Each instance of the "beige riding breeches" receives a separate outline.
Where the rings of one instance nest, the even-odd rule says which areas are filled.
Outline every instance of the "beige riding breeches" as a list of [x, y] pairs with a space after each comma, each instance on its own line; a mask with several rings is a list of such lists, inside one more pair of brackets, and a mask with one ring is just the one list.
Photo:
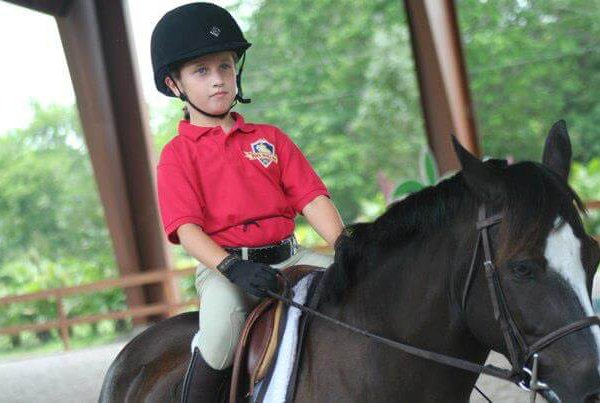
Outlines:
[[[232, 364], [238, 339], [243, 327], [246, 316], [253, 307], [261, 300], [250, 295], [232, 283], [220, 273], [201, 264], [197, 267], [195, 284], [200, 300], [199, 320], [200, 329], [192, 341], [192, 352], [195, 347], [199, 348], [203, 358], [213, 369], [225, 369]], [[299, 245], [298, 253], [288, 259], [271, 267], [281, 269], [294, 265], [305, 264], [323, 267], [327, 267], [333, 262], [333, 256], [318, 253]]]

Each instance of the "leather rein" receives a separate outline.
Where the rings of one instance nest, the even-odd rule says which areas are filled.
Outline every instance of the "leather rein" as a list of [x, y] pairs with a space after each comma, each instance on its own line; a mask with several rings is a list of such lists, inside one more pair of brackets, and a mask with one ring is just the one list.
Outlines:
[[[499, 279], [497, 270], [493, 262], [489, 237], [488, 229], [501, 222], [503, 215], [499, 214], [486, 218], [485, 205], [480, 205], [477, 224], [478, 236], [461, 301], [462, 313], [466, 312], [469, 290], [473, 281], [476, 268], [476, 263], [479, 249], [482, 244], [485, 259], [483, 264], [494, 312], [494, 318], [499, 322], [508, 351], [512, 368], [509, 370], [491, 365], [482, 365], [458, 358], [426, 350], [404, 343], [385, 338], [323, 314], [304, 305], [299, 304], [289, 298], [267, 290], [269, 296], [309, 314], [364, 336], [377, 342], [412, 355], [442, 364], [480, 374], [484, 374], [514, 383], [526, 390], [531, 390], [533, 398], [538, 390], [549, 389], [547, 385], [537, 380], [537, 353], [556, 341], [572, 333], [594, 325], [600, 325], [600, 318], [593, 316], [578, 320], [551, 332], [529, 346], [518, 328], [509, 310]], [[286, 285], [285, 295], [290, 295], [289, 283], [281, 273]], [[525, 366], [533, 358], [532, 369]]]

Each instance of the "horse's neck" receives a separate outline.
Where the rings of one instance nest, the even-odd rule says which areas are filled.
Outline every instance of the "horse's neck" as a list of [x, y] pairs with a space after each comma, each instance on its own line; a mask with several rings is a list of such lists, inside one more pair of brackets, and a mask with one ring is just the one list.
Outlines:
[[465, 241], [465, 229], [457, 225], [451, 229], [432, 234], [426, 238], [407, 243], [401, 249], [392, 254], [384, 253], [385, 258], [375, 262], [368, 262], [370, 273], [348, 293], [344, 303], [326, 309], [334, 316], [378, 334], [428, 349], [481, 362], [489, 352], [474, 339], [464, 324], [460, 311], [458, 295], [463, 273], [462, 267], [473, 249], [474, 240]]
[[348, 290], [343, 304], [339, 304], [336, 311], [346, 317], [380, 328], [382, 324], [387, 325], [396, 325], [401, 336], [410, 336], [413, 329], [421, 329], [441, 330], [445, 333], [462, 324], [455, 298], [456, 289], [454, 273], [458, 270], [452, 266], [463, 259], [464, 252], [460, 235], [451, 230], [432, 234], [426, 238], [410, 241], [392, 253], [371, 254], [385, 257], [363, 263], [369, 266], [361, 269], [367, 273], [352, 289]]

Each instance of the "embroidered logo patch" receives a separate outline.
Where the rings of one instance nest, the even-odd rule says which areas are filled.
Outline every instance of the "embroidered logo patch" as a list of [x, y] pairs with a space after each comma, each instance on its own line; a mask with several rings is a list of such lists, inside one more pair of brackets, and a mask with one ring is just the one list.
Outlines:
[[212, 27], [209, 32], [214, 36], [217, 37], [220, 35], [221, 31], [217, 26], [212, 26]]
[[250, 160], [258, 160], [265, 168], [269, 166], [272, 162], [278, 163], [278, 158], [275, 152], [275, 146], [267, 141], [266, 139], [260, 139], [255, 142], [251, 144], [252, 151], [244, 153], [246, 158]]

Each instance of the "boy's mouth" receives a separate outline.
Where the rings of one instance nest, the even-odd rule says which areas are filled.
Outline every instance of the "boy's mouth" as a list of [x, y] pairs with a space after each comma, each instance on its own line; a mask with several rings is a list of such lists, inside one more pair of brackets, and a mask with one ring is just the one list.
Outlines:
[[227, 94], [229, 93], [225, 91], [220, 91], [222, 92], [218, 92], [210, 96], [213, 97], [217, 96], [217, 97], [226, 95]]

